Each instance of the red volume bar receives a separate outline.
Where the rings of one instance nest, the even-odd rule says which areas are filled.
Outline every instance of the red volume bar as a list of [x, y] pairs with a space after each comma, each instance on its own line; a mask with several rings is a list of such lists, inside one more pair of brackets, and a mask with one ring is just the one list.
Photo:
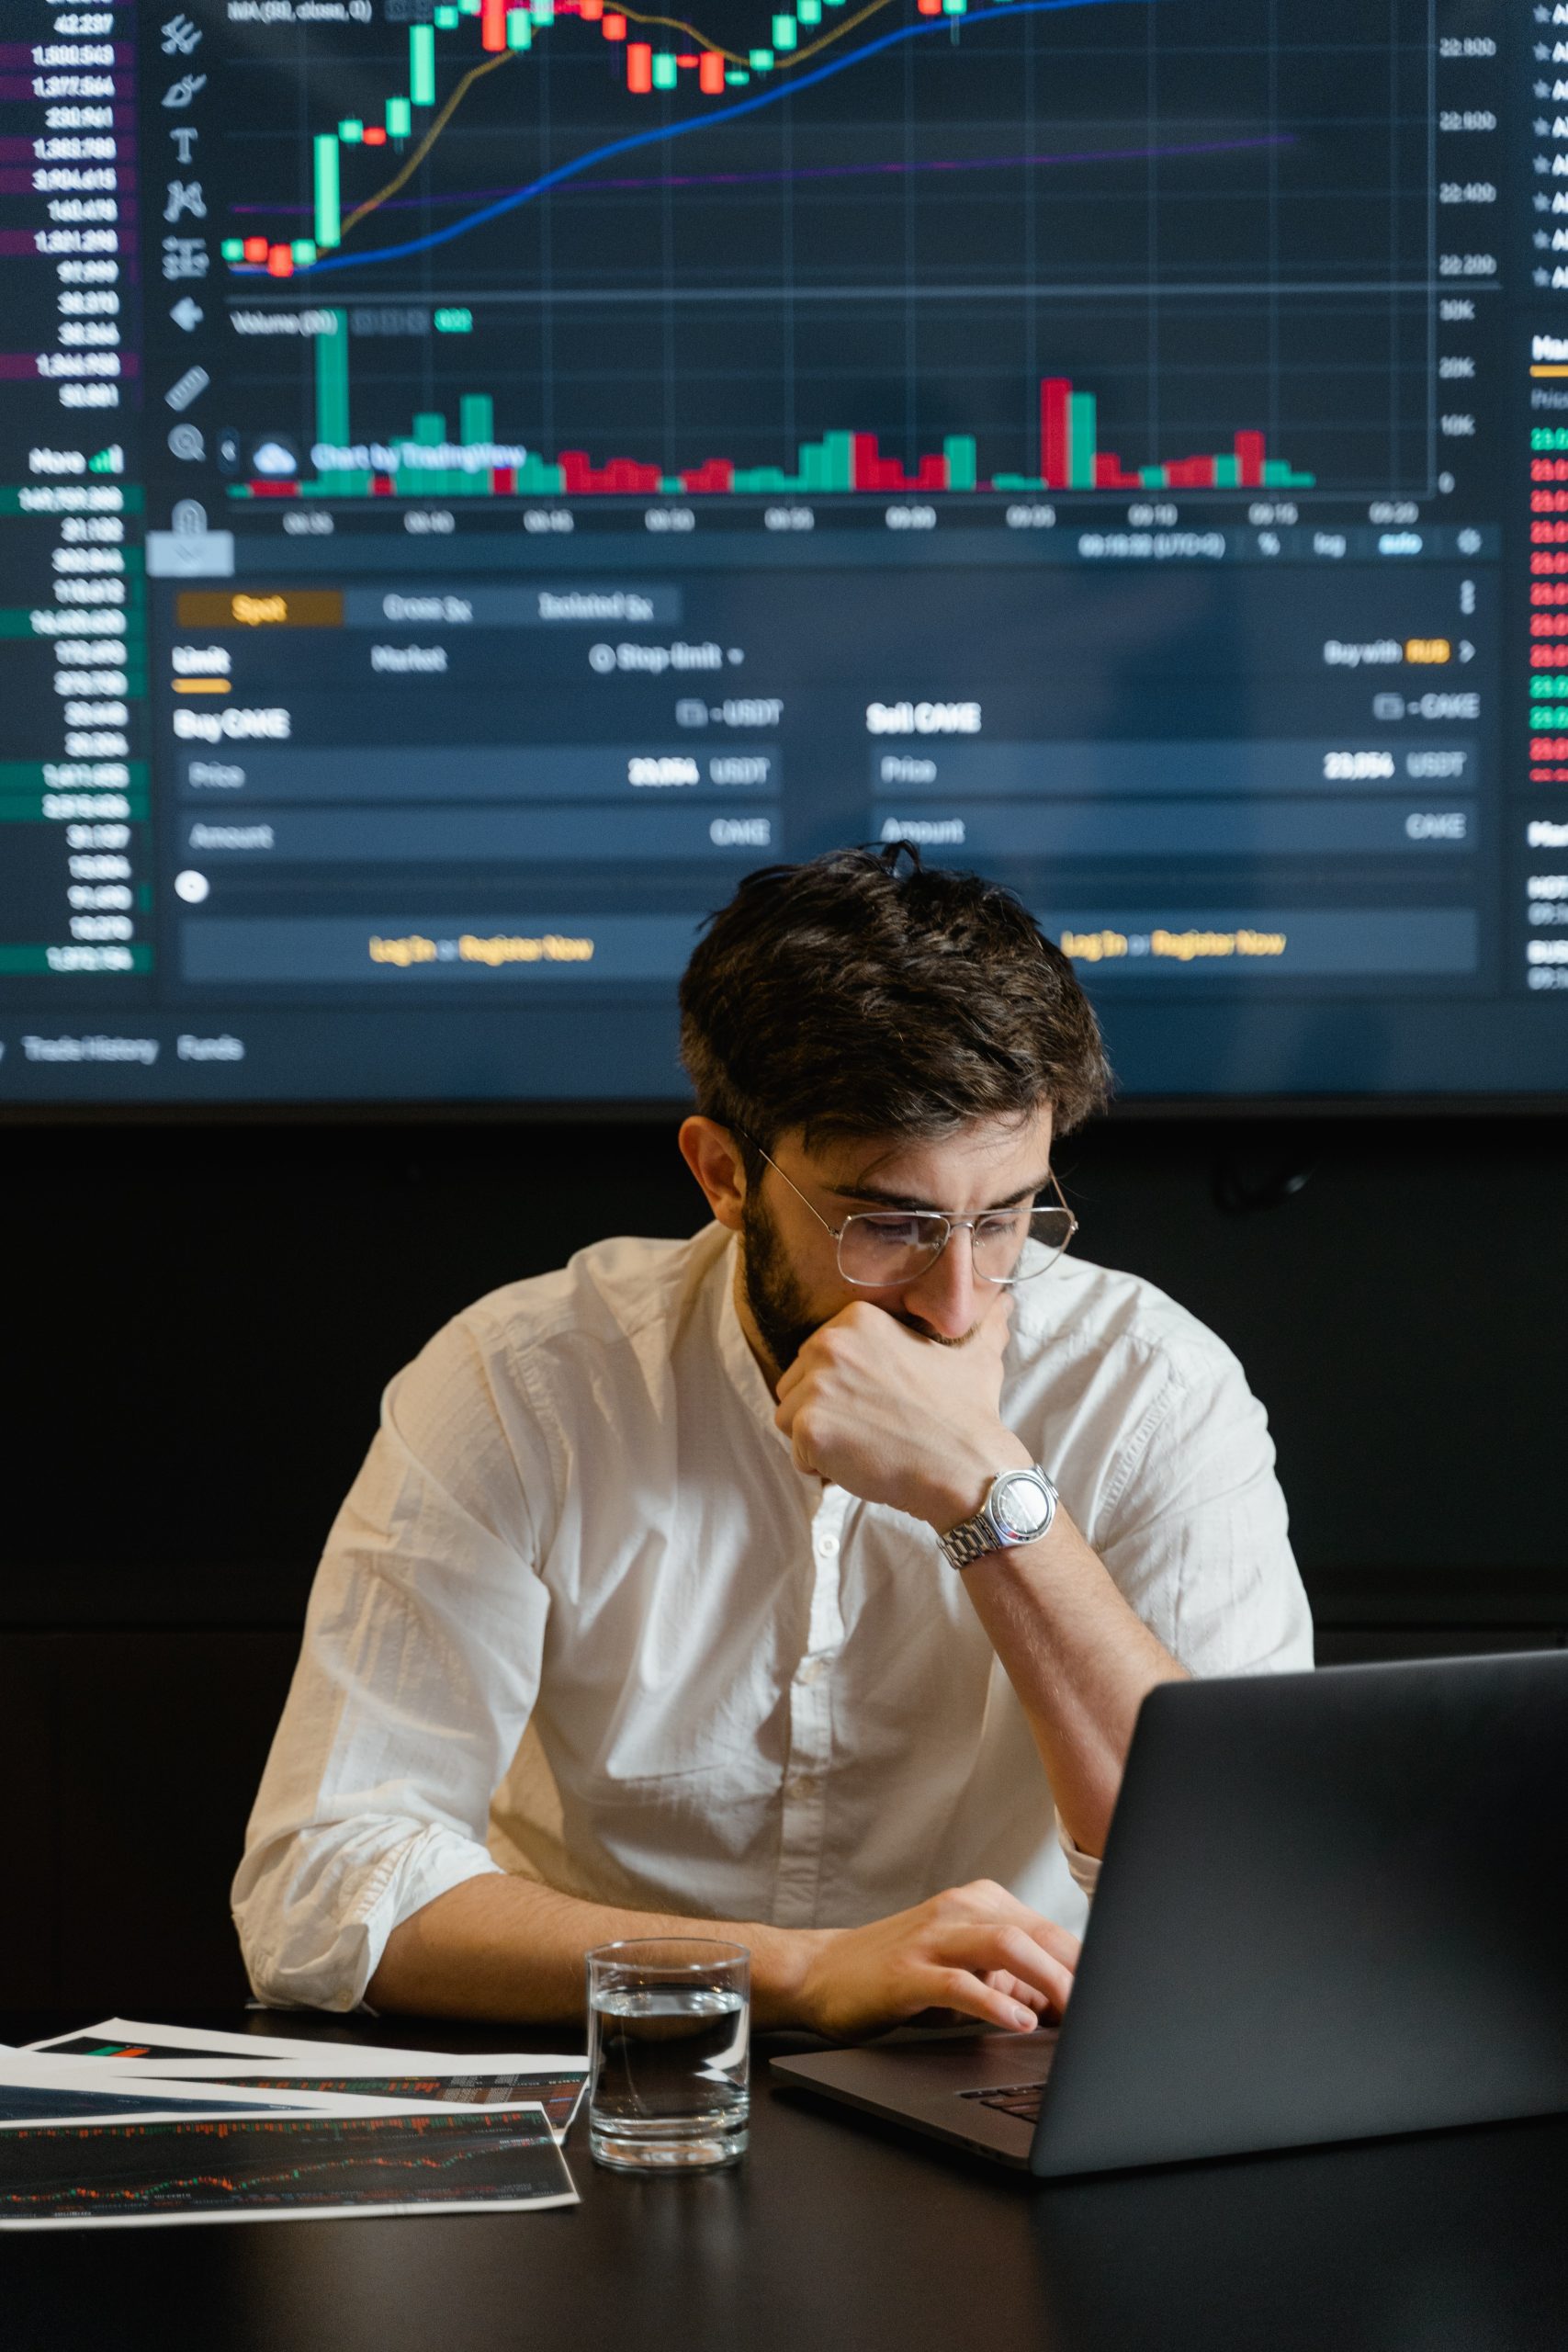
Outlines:
[[1237, 430], [1233, 437], [1237, 468], [1238, 487], [1261, 487], [1263, 480], [1262, 469], [1265, 451], [1265, 435], [1257, 430]]
[[884, 492], [914, 490], [942, 491], [949, 486], [947, 458], [940, 454], [920, 457], [914, 474], [907, 477], [898, 459], [882, 457], [876, 435], [858, 432], [852, 435], [852, 488], [858, 492]]
[[1068, 379], [1048, 378], [1041, 383], [1041, 418], [1042, 477], [1045, 487], [1065, 488], [1068, 485], [1068, 403], [1072, 387]]

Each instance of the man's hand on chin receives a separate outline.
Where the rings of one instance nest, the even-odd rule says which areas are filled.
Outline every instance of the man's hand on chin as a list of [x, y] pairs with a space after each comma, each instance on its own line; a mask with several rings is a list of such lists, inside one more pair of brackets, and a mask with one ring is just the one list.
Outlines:
[[941, 1344], [922, 1337], [877, 1305], [857, 1300], [815, 1331], [779, 1381], [775, 1422], [792, 1442], [796, 1465], [867, 1499], [904, 1510], [943, 1532], [979, 1508], [990, 1482], [1003, 1468], [1029, 1465], [1028, 1452], [1000, 1421], [999, 1401], [1011, 1293], [999, 1289], [984, 1317], [961, 1344]]

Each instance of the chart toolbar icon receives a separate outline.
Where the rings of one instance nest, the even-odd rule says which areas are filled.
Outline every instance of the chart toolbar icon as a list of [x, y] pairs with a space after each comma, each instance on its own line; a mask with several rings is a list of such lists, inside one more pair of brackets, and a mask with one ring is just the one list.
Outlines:
[[181, 412], [188, 408], [210, 384], [210, 376], [205, 368], [195, 366], [184, 372], [164, 394], [165, 403], [175, 411]]
[[166, 281], [203, 278], [208, 275], [210, 256], [201, 240], [169, 236], [163, 239], [163, 276]]

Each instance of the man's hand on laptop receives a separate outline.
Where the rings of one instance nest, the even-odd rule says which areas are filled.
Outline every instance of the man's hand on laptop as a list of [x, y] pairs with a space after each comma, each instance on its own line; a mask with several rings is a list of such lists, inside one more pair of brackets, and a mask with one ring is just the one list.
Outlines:
[[997, 1291], [982, 1317], [961, 1342], [936, 1343], [869, 1301], [855, 1301], [815, 1331], [779, 1380], [775, 1423], [791, 1441], [796, 1464], [863, 1498], [909, 1512], [943, 1532], [979, 1508], [992, 1479], [1004, 1468], [1029, 1466], [1029, 1452], [1000, 1420], [999, 1401], [1011, 1300], [1007, 1291]]
[[1078, 1938], [1023, 1905], [1000, 1884], [982, 1880], [939, 1894], [911, 1909], [856, 1928], [833, 1931], [821, 1939], [808, 1964], [797, 2005], [803, 2023], [835, 2039], [851, 2040], [883, 2031], [932, 2008], [953, 2010], [1004, 2030], [1023, 2030], [1060, 2016], [1069, 1996], [1079, 1949]]

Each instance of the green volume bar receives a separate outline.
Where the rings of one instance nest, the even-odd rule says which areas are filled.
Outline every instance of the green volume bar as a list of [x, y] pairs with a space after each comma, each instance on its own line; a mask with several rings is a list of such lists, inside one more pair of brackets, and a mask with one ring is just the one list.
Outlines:
[[1068, 401], [1068, 487], [1090, 489], [1095, 488], [1095, 463], [1097, 435], [1096, 399], [1093, 394], [1072, 392]]
[[[468, 447], [492, 443], [494, 439], [493, 403], [491, 396], [484, 394], [463, 394], [459, 401], [459, 444]], [[491, 487], [490, 469], [465, 470], [457, 478], [462, 492], [470, 495], [488, 495]]]
[[433, 24], [415, 24], [410, 26], [410, 100], [413, 106], [432, 107], [435, 101], [435, 68], [434, 28]]
[[975, 491], [977, 480], [977, 454], [976, 438], [971, 435], [949, 435], [943, 441], [943, 453], [947, 466], [947, 487], [953, 491]]
[[346, 314], [343, 310], [332, 311], [334, 331], [314, 337], [316, 381], [317, 439], [343, 447], [350, 438]]
[[341, 242], [341, 215], [338, 136], [334, 131], [314, 137], [315, 241], [319, 248], [337, 247]]
[[[343, 447], [351, 440], [346, 312], [337, 309], [332, 312], [333, 331], [314, 337], [317, 441]], [[319, 497], [368, 492], [370, 479], [367, 473], [325, 469], [309, 487]]]
[[[446, 495], [451, 493], [455, 478], [460, 487], [464, 478], [459, 473], [455, 477], [446, 469], [400, 469], [399, 490], [406, 492], [412, 489], [414, 494]], [[419, 412], [412, 418], [412, 442], [422, 447], [436, 447], [447, 440], [446, 420], [442, 413]]]
[[543, 460], [536, 453], [529, 452], [518, 470], [516, 485], [519, 492], [527, 494], [560, 495], [563, 491], [564, 480], [560, 467]]

